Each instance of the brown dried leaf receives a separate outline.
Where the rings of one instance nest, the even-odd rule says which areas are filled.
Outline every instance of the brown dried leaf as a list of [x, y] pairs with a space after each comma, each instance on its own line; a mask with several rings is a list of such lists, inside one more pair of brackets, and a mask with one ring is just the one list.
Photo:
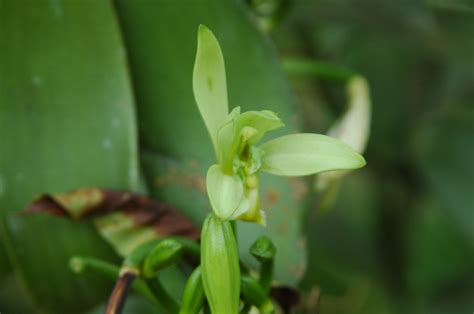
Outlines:
[[159, 202], [145, 196], [125, 191], [120, 191], [92, 188], [86, 188], [55, 195], [43, 194], [22, 211], [27, 214], [36, 213], [45, 213], [53, 215], [67, 217], [77, 220], [85, 218], [93, 218], [99, 231], [116, 249], [123, 256], [139, 245], [149, 240], [169, 236], [181, 236], [195, 240], [199, 239], [200, 233], [199, 229], [192, 225], [190, 221], [175, 208], [167, 204]]

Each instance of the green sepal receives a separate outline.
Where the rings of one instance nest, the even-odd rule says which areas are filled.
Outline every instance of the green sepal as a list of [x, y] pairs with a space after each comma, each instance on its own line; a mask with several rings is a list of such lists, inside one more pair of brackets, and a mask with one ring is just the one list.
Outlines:
[[324, 135], [305, 133], [282, 136], [265, 143], [260, 147], [262, 156], [262, 166], [261, 170], [272, 174], [284, 176], [300, 176], [309, 175], [331, 170], [344, 170], [355, 169], [363, 167], [366, 163], [363, 157], [346, 144], [336, 139]]
[[205, 25], [200, 25], [198, 30], [197, 43], [197, 49], [193, 73], [193, 90], [195, 99], [199, 110], [210, 135], [215, 150], [217, 155], [217, 130], [226, 118], [228, 113], [228, 102], [224, 60], [219, 43], [212, 32]]

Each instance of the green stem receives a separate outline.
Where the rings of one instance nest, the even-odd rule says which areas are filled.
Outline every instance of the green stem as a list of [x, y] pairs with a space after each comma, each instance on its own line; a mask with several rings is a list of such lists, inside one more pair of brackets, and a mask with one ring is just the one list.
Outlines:
[[241, 294], [243, 295], [246, 302], [256, 306], [259, 308], [264, 304], [268, 297], [262, 287], [257, 280], [252, 277], [248, 276], [242, 276], [240, 281], [241, 285]]
[[260, 284], [266, 295], [268, 295], [269, 291], [270, 291], [271, 285], [273, 279], [274, 261], [272, 258], [271, 260], [265, 261], [261, 263], [260, 282]]
[[[119, 277], [120, 270], [119, 266], [100, 260], [94, 258], [86, 257], [73, 257], [70, 261], [70, 266], [73, 271], [77, 273], [82, 273], [88, 271], [92, 271], [104, 275], [109, 278], [115, 280]], [[142, 295], [153, 304], [159, 306], [160, 302], [155, 297], [153, 293], [149, 289], [146, 283], [142, 279], [138, 278], [134, 281], [132, 286], [134, 290]]]
[[356, 73], [345, 68], [329, 63], [302, 58], [284, 58], [282, 61], [282, 66], [290, 75], [301, 76], [319, 77], [320, 78], [346, 83], [349, 79], [355, 75]]
[[154, 278], [146, 281], [146, 283], [148, 286], [150, 290], [154, 295], [156, 299], [158, 299], [169, 312], [175, 314], [179, 313], [179, 306], [178, 304], [164, 288], [158, 278]]
[[119, 267], [111, 263], [93, 258], [85, 257], [71, 257], [69, 264], [70, 268], [76, 273], [82, 273], [86, 271], [92, 270], [98, 273], [100, 273], [110, 278], [116, 279], [119, 274]]

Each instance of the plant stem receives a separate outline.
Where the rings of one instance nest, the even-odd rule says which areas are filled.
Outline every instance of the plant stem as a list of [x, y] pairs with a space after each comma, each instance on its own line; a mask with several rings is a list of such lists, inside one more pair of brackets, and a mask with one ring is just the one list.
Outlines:
[[[74, 272], [81, 273], [87, 271], [92, 271], [104, 275], [109, 278], [116, 280], [119, 275], [120, 271], [120, 267], [111, 263], [100, 260], [94, 258], [86, 257], [73, 257], [70, 261], [70, 266]], [[141, 278], [137, 278], [133, 283], [134, 290], [141, 294], [149, 301], [156, 306], [160, 306], [160, 302], [154, 295], [150, 290], [145, 282]]]
[[116, 282], [106, 305], [105, 314], [118, 314], [122, 313], [123, 306], [124, 306], [128, 291], [136, 275], [130, 272], [122, 274]]
[[265, 261], [261, 263], [260, 282], [260, 284], [266, 295], [268, 295], [269, 291], [270, 291], [271, 285], [273, 279], [274, 261], [272, 258], [271, 260]]
[[268, 294], [264, 291], [262, 287], [257, 280], [250, 276], [241, 276], [241, 293], [244, 297], [246, 302], [256, 306], [259, 308], [268, 298]]
[[179, 306], [178, 304], [164, 288], [158, 278], [153, 278], [146, 281], [150, 291], [154, 294], [155, 298], [158, 299], [169, 312], [174, 314], [179, 313]]
[[114, 278], [114, 279], [118, 276], [119, 272], [119, 267], [115, 265], [105, 261], [93, 258], [85, 257], [71, 257], [69, 264], [70, 268], [76, 273], [82, 273], [89, 270], [92, 270], [98, 273], [104, 274], [106, 276], [110, 278]]
[[352, 77], [357, 73], [355, 73], [342, 67], [329, 63], [302, 58], [284, 58], [282, 61], [282, 65], [285, 70], [291, 75], [304, 76], [312, 76], [341, 82], [345, 83]]

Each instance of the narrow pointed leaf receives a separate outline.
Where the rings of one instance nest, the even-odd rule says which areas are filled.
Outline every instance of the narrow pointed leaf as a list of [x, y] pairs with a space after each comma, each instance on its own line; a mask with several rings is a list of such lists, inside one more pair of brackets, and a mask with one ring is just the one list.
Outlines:
[[211, 213], [204, 222], [202, 233], [201, 252], [201, 261], [202, 279], [205, 293], [208, 301], [211, 308], [211, 312], [216, 314], [221, 313], [238, 313], [240, 290], [240, 272], [237, 245], [233, 231], [230, 222], [224, 222]]
[[217, 152], [217, 130], [226, 118], [228, 113], [228, 104], [227, 91], [224, 60], [219, 43], [212, 32], [205, 25], [200, 25], [198, 30], [197, 49], [193, 73], [193, 90], [195, 99], [200, 112], [208, 130], [216, 152]]
[[272, 174], [286, 176], [301, 176], [314, 174], [325, 171], [332, 170], [357, 169], [365, 165], [364, 158], [347, 145], [338, 140], [327, 136], [315, 134], [303, 133], [283, 136], [265, 143], [260, 147], [262, 151], [262, 166], [261, 170]]
[[206, 180], [208, 194], [213, 210], [218, 217], [224, 220], [229, 219], [238, 208], [244, 197], [244, 189], [242, 181], [238, 177], [224, 174], [218, 165], [212, 165], [209, 169]]

